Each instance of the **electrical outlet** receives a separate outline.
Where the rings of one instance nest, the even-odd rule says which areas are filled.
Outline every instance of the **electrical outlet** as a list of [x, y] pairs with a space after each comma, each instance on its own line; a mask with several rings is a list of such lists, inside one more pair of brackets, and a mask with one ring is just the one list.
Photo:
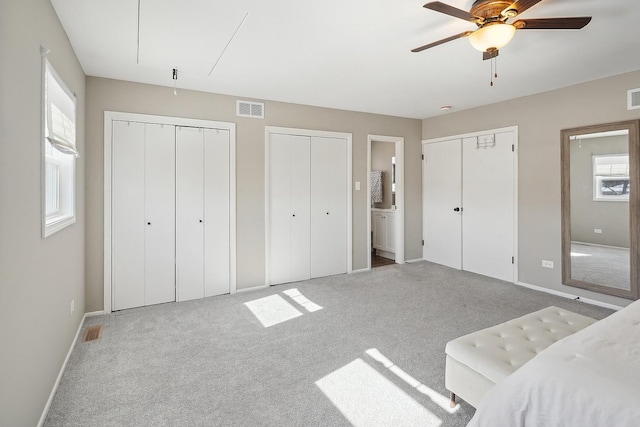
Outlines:
[[542, 260], [542, 267], [547, 268], [553, 269], [554, 267], [554, 263], [551, 261], [546, 260]]
[[74, 311], [75, 307], [75, 300], [72, 300], [70, 304], [70, 314], [72, 315]]
[[598, 234], [602, 234], [602, 229], [600, 229], [596, 228], [595, 230], [594, 228], [594, 233]]
[[360, 183], [361, 182], [357, 181], [355, 183], [355, 190], [358, 191], [361, 189]]

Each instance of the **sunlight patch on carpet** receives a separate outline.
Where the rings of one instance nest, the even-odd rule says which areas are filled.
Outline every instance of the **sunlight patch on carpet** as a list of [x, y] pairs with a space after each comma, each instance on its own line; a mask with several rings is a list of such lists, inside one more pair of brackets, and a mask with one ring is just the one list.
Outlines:
[[297, 288], [293, 288], [282, 292], [288, 296], [304, 308], [309, 312], [314, 312], [322, 309], [324, 307], [318, 306], [320, 305], [314, 303], [301, 294]]
[[263, 325], [265, 327], [269, 327], [286, 321], [304, 315], [279, 295], [273, 295], [247, 302], [245, 304]]
[[447, 412], [452, 414], [456, 412], [460, 409], [460, 405], [456, 404], [452, 409], [450, 406], [450, 398], [446, 397], [425, 385], [407, 373], [391, 361], [378, 350], [374, 348], [365, 352], [375, 360], [379, 362], [393, 373], [412, 387], [429, 398], [437, 405]]
[[315, 382], [316, 385], [355, 427], [384, 426], [414, 426], [437, 427], [442, 426], [442, 420], [421, 405], [407, 394], [364, 361], [359, 358]]

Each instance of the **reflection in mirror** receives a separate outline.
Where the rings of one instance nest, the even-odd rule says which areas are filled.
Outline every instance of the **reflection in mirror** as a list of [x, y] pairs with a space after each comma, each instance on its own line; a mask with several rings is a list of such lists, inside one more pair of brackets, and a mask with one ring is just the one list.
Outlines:
[[637, 298], [637, 239], [635, 235], [637, 228], [635, 215], [638, 197], [633, 183], [637, 182], [637, 161], [629, 162], [630, 157], [637, 160], [638, 123], [634, 121], [562, 131], [563, 184], [563, 283], [570, 285], [628, 298]]
[[629, 211], [628, 130], [591, 134], [577, 135], [570, 137], [571, 221], [571, 266], [572, 278], [581, 281], [630, 290], [629, 223]]

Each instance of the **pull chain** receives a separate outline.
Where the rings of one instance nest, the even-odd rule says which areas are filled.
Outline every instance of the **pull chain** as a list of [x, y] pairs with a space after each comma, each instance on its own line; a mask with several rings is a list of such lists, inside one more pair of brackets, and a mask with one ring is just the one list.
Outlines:
[[490, 86], [493, 87], [494, 83], [493, 84], [494, 75], [493, 68], [494, 64], [493, 57], [490, 61]]
[[496, 80], [498, 76], [497, 71], [497, 55], [490, 60], [491, 64], [490, 85], [492, 88], [494, 85], [494, 77]]

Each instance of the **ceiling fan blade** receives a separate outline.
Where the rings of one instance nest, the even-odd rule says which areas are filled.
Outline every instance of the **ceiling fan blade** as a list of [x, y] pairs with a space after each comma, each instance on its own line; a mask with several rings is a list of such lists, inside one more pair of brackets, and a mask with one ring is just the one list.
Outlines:
[[443, 39], [411, 50], [413, 52], [420, 52], [427, 49], [440, 45], [459, 38], [466, 37], [472, 33], [472, 31], [468, 31]]
[[499, 55], [499, 51], [498, 49], [494, 49], [492, 50], [483, 52], [483, 60], [488, 60], [498, 56]]
[[506, 11], [516, 11], [515, 14], [510, 15], [510, 17], [514, 17], [522, 13], [533, 6], [543, 0], [517, 0], [508, 7], [502, 11], [502, 16], [507, 16]]
[[454, 7], [438, 1], [426, 3], [423, 7], [432, 10], [458, 18], [468, 21], [475, 22], [479, 20], [482, 21], [483, 19], [479, 17], [473, 15], [468, 12]]
[[518, 20], [513, 25], [518, 29], [542, 29], [546, 30], [553, 29], [580, 29], [586, 26], [591, 21], [592, 17], [566, 17], [564, 18], [556, 18], [534, 19]]

